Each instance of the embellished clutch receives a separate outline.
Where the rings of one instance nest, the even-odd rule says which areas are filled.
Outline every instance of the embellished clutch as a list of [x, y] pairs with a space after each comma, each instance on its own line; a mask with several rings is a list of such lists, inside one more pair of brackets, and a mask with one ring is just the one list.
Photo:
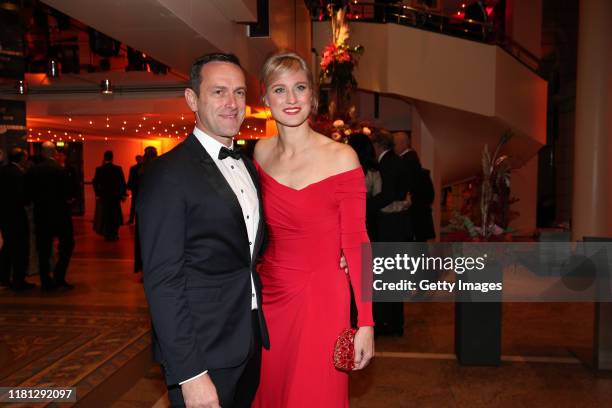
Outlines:
[[355, 367], [354, 362], [355, 355], [354, 344], [354, 340], [357, 329], [351, 328], [347, 328], [342, 330], [337, 339], [334, 347], [333, 360], [334, 366], [338, 369], [344, 371], [350, 371]]

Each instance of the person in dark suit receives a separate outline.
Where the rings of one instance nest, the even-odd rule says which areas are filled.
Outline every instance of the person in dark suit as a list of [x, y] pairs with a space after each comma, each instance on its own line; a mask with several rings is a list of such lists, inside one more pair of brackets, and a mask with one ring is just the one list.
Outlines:
[[[4, 198], [0, 201], [0, 227], [4, 240], [4, 246], [0, 268], [2, 272], [0, 279], [5, 286], [10, 286], [15, 290], [19, 291], [36, 287], [25, 280], [26, 272], [28, 265], [30, 236], [29, 231], [29, 224], [25, 208], [28, 202], [26, 191], [25, 172], [27, 157], [26, 151], [16, 146], [8, 154], [9, 163], [0, 168], [0, 190]], [[12, 272], [12, 284], [11, 281], [11, 270]]]
[[104, 153], [104, 161], [102, 166], [96, 168], [95, 175], [92, 181], [97, 200], [97, 204], [101, 205], [101, 231], [106, 241], [116, 241], [118, 237], [119, 226], [123, 224], [123, 219], [121, 207], [121, 203], [126, 197], [126, 185], [122, 167], [113, 164], [113, 152], [109, 150]]
[[129, 218], [127, 224], [133, 224], [135, 219], [135, 207], [136, 199], [138, 191], [139, 175], [143, 160], [143, 156], [137, 155], [135, 158], [136, 164], [130, 167], [128, 176], [127, 187], [130, 191], [131, 195], [130, 207], [130, 211]]
[[171, 404], [175, 407], [249, 407], [258, 387], [262, 345], [269, 348], [269, 341], [261, 303], [261, 284], [254, 265], [263, 247], [265, 233], [258, 176], [252, 163], [233, 148], [233, 138], [238, 132], [245, 115], [245, 77], [236, 56], [229, 54], [207, 54], [192, 64], [190, 87], [184, 91], [187, 103], [195, 115], [196, 125], [192, 134], [174, 149], [155, 160], [144, 174], [140, 186], [137, 210], [144, 270], [144, 287], [152, 319], [155, 357], [163, 366]]
[[429, 170], [422, 167], [420, 159], [416, 151], [412, 149], [411, 136], [408, 132], [402, 132], [393, 133], [394, 151], [402, 160], [406, 177], [409, 181], [411, 200], [410, 215], [412, 222], [414, 237], [414, 241], [423, 242], [435, 238], [435, 232], [433, 223], [432, 208], [435, 193]]
[[[41, 285], [42, 291], [49, 291], [57, 289], [72, 289], [73, 285], [66, 282], [65, 276], [74, 247], [74, 238], [71, 209], [71, 204], [75, 198], [69, 175], [65, 169], [55, 160], [57, 153], [55, 146], [52, 142], [43, 142], [41, 151], [42, 161], [31, 169], [26, 177], [27, 191], [34, 204], [34, 219]], [[58, 239], [58, 258], [54, 268], [54, 275], [52, 280], [50, 276], [50, 262], [54, 237]]]
[[[402, 161], [393, 151], [393, 139], [391, 134], [377, 129], [372, 136], [372, 141], [378, 160], [382, 183], [382, 188], [379, 194], [368, 200], [368, 211], [377, 211], [377, 241], [382, 242], [403, 242], [412, 241], [413, 234], [408, 205], [397, 207], [393, 202], [405, 202], [410, 190], [409, 182], [406, 177]], [[403, 302], [376, 302], [374, 306], [375, 330], [377, 334], [403, 335], [404, 316], [403, 311]]]

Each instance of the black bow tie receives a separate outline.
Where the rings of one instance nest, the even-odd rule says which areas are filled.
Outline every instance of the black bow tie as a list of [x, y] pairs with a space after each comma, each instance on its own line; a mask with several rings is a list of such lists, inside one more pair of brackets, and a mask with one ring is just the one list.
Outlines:
[[228, 157], [232, 157], [233, 159], [238, 160], [242, 157], [241, 156], [239, 149], [230, 149], [226, 147], [221, 147], [218, 157], [219, 160], [223, 160]]

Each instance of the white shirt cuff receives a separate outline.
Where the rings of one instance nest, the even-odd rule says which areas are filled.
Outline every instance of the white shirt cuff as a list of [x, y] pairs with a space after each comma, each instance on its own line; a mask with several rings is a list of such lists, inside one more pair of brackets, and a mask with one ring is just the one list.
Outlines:
[[208, 370], [205, 370], [205, 371], [195, 376], [184, 381], [179, 383], [179, 385], [182, 385], [199, 377], [208, 373]]

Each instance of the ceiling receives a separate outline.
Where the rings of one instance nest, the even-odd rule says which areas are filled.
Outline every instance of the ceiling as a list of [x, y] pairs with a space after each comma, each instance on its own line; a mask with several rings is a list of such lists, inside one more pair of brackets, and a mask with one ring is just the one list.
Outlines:
[[[309, 27], [307, 13], [301, 1], [298, 14], [296, 2], [270, 0], [271, 36], [266, 38], [251, 38], [247, 36], [245, 22], [257, 21], [256, 0], [139, 0], [104, 2], [89, 2], [85, 8], [81, 0], [41, 0], [46, 4], [75, 19], [74, 29], [59, 29], [52, 15], [49, 19], [51, 34], [57, 38], [72, 37], [78, 46], [80, 65], [97, 67], [100, 57], [91, 50], [86, 27], [91, 27], [123, 43], [119, 54], [110, 58], [111, 69], [104, 72], [84, 72], [89, 70], [81, 67], [80, 74], [61, 74], [59, 78], [50, 78], [44, 73], [26, 74], [27, 94], [23, 96], [16, 95], [13, 84], [0, 86], [0, 93], [11, 92], [9, 99], [18, 99], [27, 101], [27, 126], [29, 140], [78, 140], [136, 138], [140, 139], [181, 138], [193, 127], [193, 114], [189, 111], [183, 96], [191, 63], [194, 58], [208, 52], [231, 51], [239, 56], [247, 74], [247, 87], [255, 91], [249, 93], [247, 100], [250, 104], [238, 138], [257, 138], [266, 135], [266, 112], [258, 104], [256, 73], [269, 52], [279, 47], [287, 49], [289, 38], [287, 33], [300, 34], [294, 29], [287, 30], [299, 17], [305, 27]], [[145, 71], [126, 71], [127, 60], [126, 45], [146, 53], [169, 67], [167, 74], [161, 75]], [[100, 82], [108, 78], [113, 86], [113, 95], [101, 95]], [[298, 44], [294, 37], [293, 48]]]

